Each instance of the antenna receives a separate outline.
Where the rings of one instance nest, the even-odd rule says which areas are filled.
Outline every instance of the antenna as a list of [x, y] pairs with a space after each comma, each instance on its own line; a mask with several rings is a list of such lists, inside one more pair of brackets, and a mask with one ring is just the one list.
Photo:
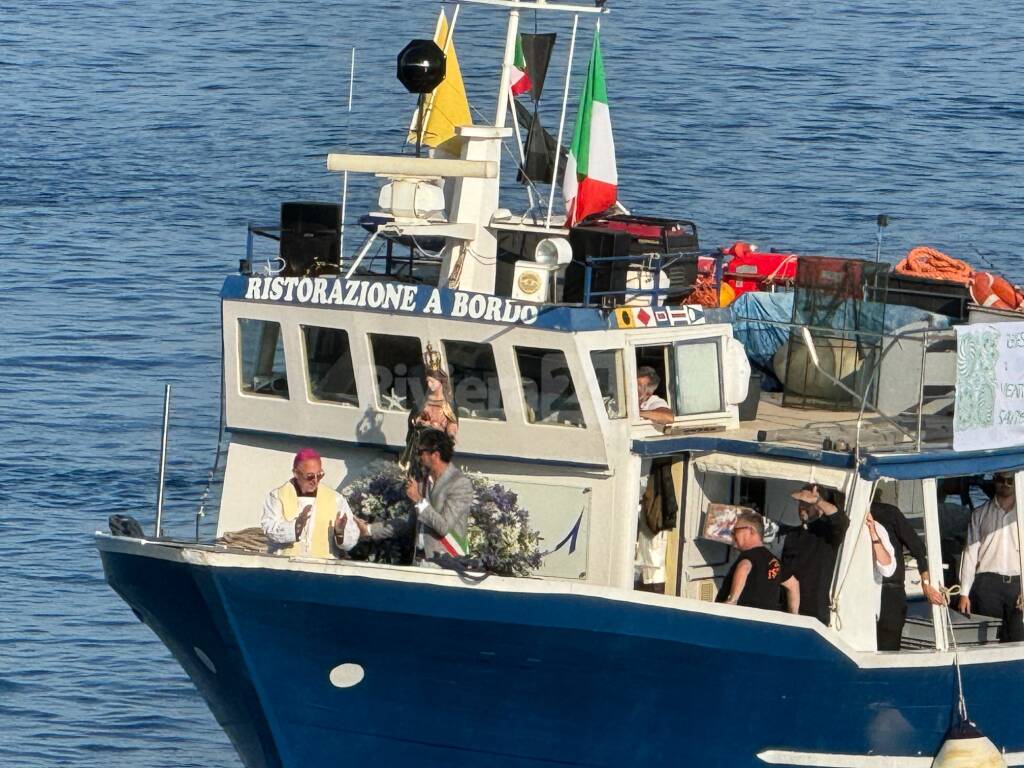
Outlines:
[[[341, 223], [339, 237], [339, 250], [340, 258], [344, 259], [344, 240], [347, 204], [348, 176], [348, 170], [343, 173]], [[353, 97], [354, 75], [356, 49], [354, 46], [351, 50], [349, 86], [348, 92], [347, 113], [350, 116], [352, 109]]]

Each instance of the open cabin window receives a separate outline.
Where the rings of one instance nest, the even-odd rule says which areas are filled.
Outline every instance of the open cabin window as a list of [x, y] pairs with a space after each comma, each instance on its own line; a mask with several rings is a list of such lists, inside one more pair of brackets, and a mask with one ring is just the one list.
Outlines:
[[560, 350], [526, 347], [515, 347], [515, 353], [524, 396], [526, 417], [529, 423], [545, 424], [584, 428], [585, 424], [581, 408], [564, 352]]
[[377, 387], [378, 407], [384, 410], [409, 411], [413, 404], [414, 387], [422, 388], [423, 359], [421, 342], [418, 338], [397, 335], [369, 334], [373, 362]]
[[725, 407], [722, 379], [721, 337], [710, 338], [678, 341], [672, 345], [672, 396], [670, 400], [675, 417], [717, 413], [724, 411]]
[[625, 398], [624, 379], [621, 348], [608, 350], [596, 350], [591, 352], [591, 359], [595, 372], [604, 406], [609, 418], [614, 419], [623, 418], [625, 414]]
[[460, 418], [504, 420], [505, 416], [493, 350], [489, 344], [445, 340], [443, 342], [453, 394]]
[[252, 394], [288, 399], [288, 385], [284, 349], [280, 324], [279, 322], [240, 318], [238, 324], [241, 371], [240, 383], [242, 392]]
[[345, 330], [310, 326], [302, 326], [310, 391], [310, 396], [315, 400], [358, 406], [358, 401], [354, 371], [348, 335]]
[[654, 369], [660, 381], [653, 394], [672, 404], [670, 395], [674, 378], [674, 373], [672, 369], [672, 359], [669, 353], [671, 347], [666, 344], [641, 345], [635, 348], [636, 368], [639, 376], [641, 369], [649, 367]]

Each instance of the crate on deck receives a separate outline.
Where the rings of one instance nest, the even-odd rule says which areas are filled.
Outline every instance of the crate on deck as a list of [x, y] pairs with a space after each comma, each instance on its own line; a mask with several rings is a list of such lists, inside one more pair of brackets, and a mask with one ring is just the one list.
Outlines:
[[669, 279], [668, 291], [662, 284], [655, 293], [669, 303], [680, 303], [696, 284], [700, 257], [696, 224], [687, 220], [625, 215], [608, 215], [589, 219], [571, 230], [569, 237], [573, 252], [573, 261], [566, 270], [563, 297], [566, 302], [591, 302], [607, 306], [621, 304], [628, 296], [637, 294], [636, 288], [626, 288], [629, 275], [639, 270], [662, 270]]
[[892, 304], [914, 307], [962, 321], [968, 319], [968, 306], [971, 300], [968, 286], [962, 283], [925, 277], [913, 276], [890, 272], [884, 276], [877, 287], [871, 285], [868, 290], [872, 300]]
[[[885, 321], [885, 305], [872, 299], [884, 281], [888, 265], [855, 259], [820, 256], [800, 256], [797, 267], [791, 329], [788, 344], [777, 352], [774, 367], [783, 385], [783, 402], [784, 406], [836, 410], [859, 408], [861, 397], [866, 397], [872, 406], [878, 388], [869, 386], [877, 372]], [[809, 330], [816, 354], [811, 354], [805, 345], [802, 328]], [[816, 355], [820, 364], [813, 363]]]
[[629, 254], [695, 252], [699, 250], [699, 242], [696, 224], [690, 220], [618, 214], [590, 218], [583, 222], [583, 226], [590, 228], [599, 228], [623, 232], [630, 236]]

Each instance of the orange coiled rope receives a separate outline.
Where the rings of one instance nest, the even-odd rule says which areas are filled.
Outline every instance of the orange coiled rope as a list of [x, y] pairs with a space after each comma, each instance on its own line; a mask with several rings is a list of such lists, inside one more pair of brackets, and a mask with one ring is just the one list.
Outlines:
[[963, 284], [969, 284], [974, 274], [974, 270], [966, 263], [930, 247], [919, 246], [910, 250], [905, 258], [895, 266], [895, 271], [900, 274], [955, 282]]
[[705, 307], [719, 307], [719, 292], [715, 284], [712, 276], [702, 274], [697, 277], [694, 290], [687, 299], [687, 304], [699, 304]]

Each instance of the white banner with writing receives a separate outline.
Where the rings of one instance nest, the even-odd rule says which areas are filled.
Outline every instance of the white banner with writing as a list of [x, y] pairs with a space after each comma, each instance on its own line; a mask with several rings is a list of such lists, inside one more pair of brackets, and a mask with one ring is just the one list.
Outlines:
[[1024, 322], [957, 326], [957, 366], [953, 448], [958, 451], [984, 450], [1024, 444]]

